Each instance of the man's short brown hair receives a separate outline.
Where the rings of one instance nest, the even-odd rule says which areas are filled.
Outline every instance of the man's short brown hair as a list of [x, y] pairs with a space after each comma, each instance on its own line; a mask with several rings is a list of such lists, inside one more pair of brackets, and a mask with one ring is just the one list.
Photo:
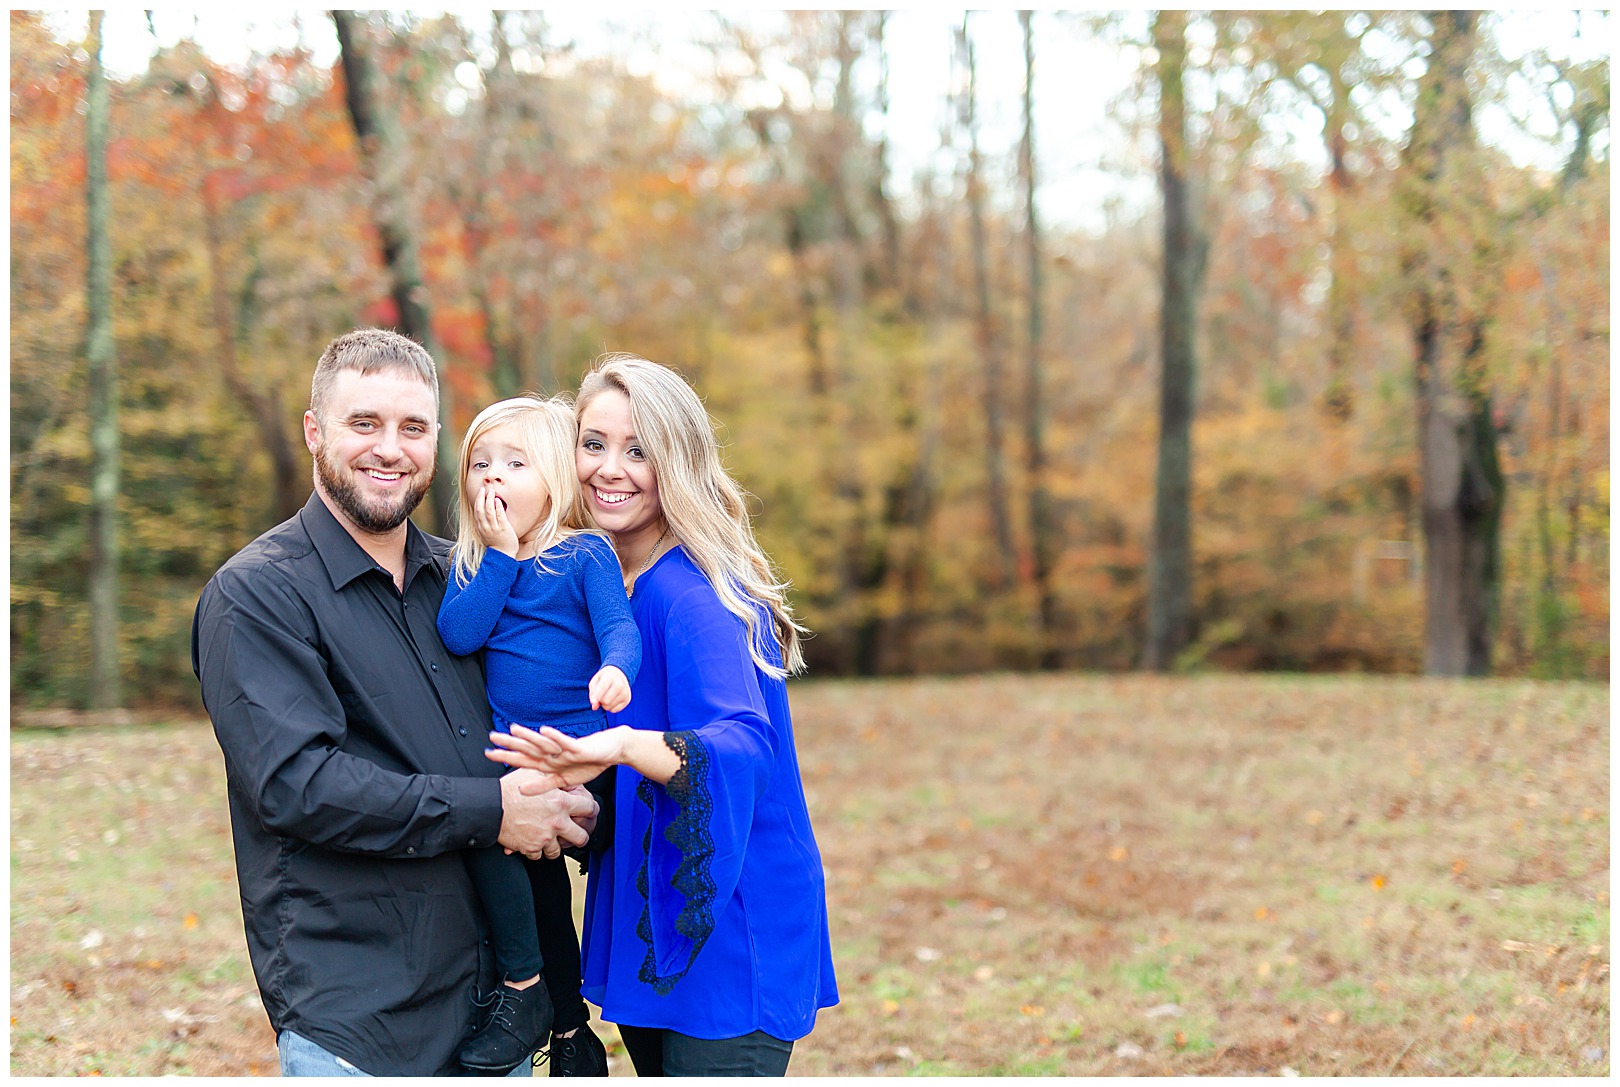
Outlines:
[[416, 377], [433, 390], [436, 416], [438, 411], [439, 394], [435, 362], [426, 349], [408, 337], [384, 329], [366, 328], [352, 331], [338, 337], [326, 347], [317, 363], [312, 380], [309, 410], [319, 419], [338, 372], [356, 371], [363, 375], [383, 371], [399, 371]]

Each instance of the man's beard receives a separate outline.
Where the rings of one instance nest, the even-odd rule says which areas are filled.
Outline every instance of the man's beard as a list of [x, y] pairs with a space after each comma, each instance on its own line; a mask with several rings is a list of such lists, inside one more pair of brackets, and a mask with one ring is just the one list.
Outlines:
[[364, 531], [378, 535], [391, 532], [405, 522], [426, 495], [436, 472], [436, 468], [391, 503], [384, 500], [367, 505], [356, 484], [358, 471], [337, 464], [329, 456], [324, 439], [315, 451], [314, 462], [318, 476], [324, 490], [354, 524]]

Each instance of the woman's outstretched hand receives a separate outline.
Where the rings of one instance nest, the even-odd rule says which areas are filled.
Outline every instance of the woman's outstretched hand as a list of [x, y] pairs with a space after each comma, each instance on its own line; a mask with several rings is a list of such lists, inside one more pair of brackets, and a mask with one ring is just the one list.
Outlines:
[[541, 778], [524, 783], [521, 791], [527, 795], [537, 795], [552, 788], [563, 788], [592, 780], [612, 765], [624, 762], [624, 734], [632, 730], [622, 726], [582, 737], [571, 737], [547, 725], [538, 731], [513, 723], [510, 733], [490, 732], [490, 739], [496, 748], [486, 750], [486, 757], [509, 766], [534, 769], [543, 774]]
[[514, 723], [509, 734], [491, 732], [490, 741], [497, 746], [486, 750], [486, 757], [509, 766], [538, 770], [542, 777], [523, 783], [521, 790], [525, 795], [536, 795], [552, 788], [561, 788], [590, 781], [612, 765], [627, 765], [655, 783], [666, 784], [681, 768], [681, 759], [666, 745], [661, 732], [618, 726], [583, 737], [571, 737], [548, 726], [537, 731]]

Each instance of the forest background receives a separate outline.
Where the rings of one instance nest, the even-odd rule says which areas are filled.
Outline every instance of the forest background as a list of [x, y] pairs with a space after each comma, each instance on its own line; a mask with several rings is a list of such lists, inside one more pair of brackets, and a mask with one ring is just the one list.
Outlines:
[[[893, 162], [889, 20], [881, 11], [689, 15], [685, 55], [708, 58], [677, 81], [619, 48], [591, 53], [552, 29], [543, 13], [311, 16], [309, 38], [342, 32], [338, 62], [304, 44], [220, 62], [189, 38], [157, 49], [144, 71], [105, 83], [106, 321], [98, 341], [92, 244], [96, 48], [61, 38], [39, 12], [11, 12], [11, 700], [15, 709], [111, 703], [195, 709], [187, 634], [199, 588], [227, 556], [303, 503], [310, 481], [298, 427], [313, 362], [328, 339], [359, 324], [405, 327], [435, 349], [453, 444], [478, 407], [517, 391], [568, 392], [599, 352], [626, 349], [680, 368], [722, 422], [729, 466], [754, 495], [758, 536], [794, 585], [814, 675], [879, 675], [1033, 669], [1463, 671], [1435, 666], [1435, 419], [1466, 436], [1450, 476], [1473, 583], [1467, 672], [1605, 679], [1609, 665], [1609, 20], [1582, 14], [1575, 41], [1527, 50], [1490, 14], [1235, 12], [1110, 14], [977, 12], [941, 35], [936, 148], [902, 173]], [[1027, 123], [1051, 79], [1103, 42], [1126, 73], [1108, 104], [1115, 140], [1081, 154], [1117, 195], [1083, 209], [1037, 149], [1083, 137]], [[1023, 100], [990, 102], [977, 77], [990, 43], [1022, 43]], [[1164, 466], [1176, 424], [1185, 430], [1180, 551]], [[1478, 135], [1487, 109], [1545, 152], [1529, 161]], [[1184, 575], [1182, 616], [1161, 611], [1174, 553]], [[417, 518], [443, 532], [441, 488]], [[96, 664], [99, 629], [114, 637], [111, 673]], [[996, 115], [1020, 130], [1010, 142], [986, 133]]]

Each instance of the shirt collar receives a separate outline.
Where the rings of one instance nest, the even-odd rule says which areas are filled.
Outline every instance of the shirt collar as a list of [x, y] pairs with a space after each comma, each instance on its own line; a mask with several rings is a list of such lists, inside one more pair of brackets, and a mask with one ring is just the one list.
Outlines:
[[[392, 578], [358, 543], [327, 507], [318, 492], [312, 492], [300, 515], [304, 527], [329, 576], [334, 591], [338, 591], [362, 574], [374, 570]], [[407, 521], [405, 550], [406, 560], [404, 583], [408, 589], [418, 569], [434, 560], [426, 536], [414, 523]]]

